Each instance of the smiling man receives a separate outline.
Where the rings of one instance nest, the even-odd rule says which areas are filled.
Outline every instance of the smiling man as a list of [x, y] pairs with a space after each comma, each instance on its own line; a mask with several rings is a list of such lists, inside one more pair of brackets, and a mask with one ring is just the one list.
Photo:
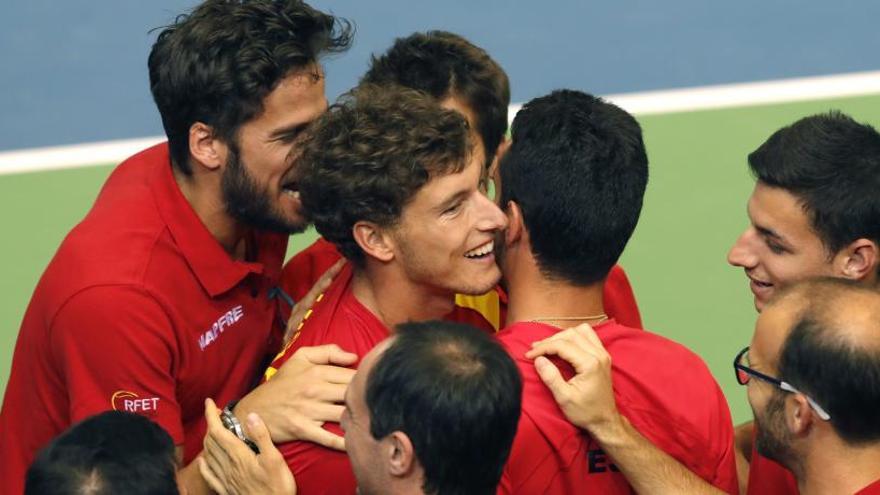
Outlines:
[[757, 181], [748, 203], [748, 214], [751, 224], [731, 248], [728, 259], [731, 265], [744, 268], [754, 295], [756, 308], [759, 312], [776, 289], [803, 278], [826, 275], [873, 283], [877, 282], [878, 248], [880, 241], [880, 197], [877, 193], [880, 182], [880, 135], [870, 126], [858, 123], [843, 114], [833, 112], [805, 118], [776, 132], [749, 157], [749, 166]]
[[[423, 33], [419, 32], [397, 39], [385, 53], [371, 58], [370, 67], [360, 82], [380, 85], [395, 84], [424, 92], [437, 99], [444, 108], [455, 110], [464, 115], [470, 126], [475, 144], [485, 155], [485, 168], [487, 172], [496, 164], [501, 150], [509, 143], [506, 137], [510, 92], [508, 78], [502, 67], [485, 51], [460, 35], [443, 31], [430, 31]], [[342, 256], [331, 243], [324, 239], [319, 240], [293, 257], [284, 267], [281, 278], [281, 287], [299, 301], [322, 274]], [[477, 295], [458, 294], [452, 319], [481, 326], [488, 322], [496, 329], [503, 326], [506, 316], [507, 294], [500, 284], [485, 294]], [[604, 290], [605, 307], [609, 314], [628, 326], [642, 328], [641, 317], [632, 288], [622, 267], [616, 264], [609, 273]]]
[[[776, 291], [796, 281], [815, 276], [830, 276], [859, 281], [868, 285], [876, 285], [880, 268], [880, 146], [880, 136], [875, 129], [838, 112], [807, 117], [777, 131], [749, 157], [749, 165], [757, 181], [748, 203], [750, 225], [731, 248], [727, 259], [732, 265], [744, 268], [757, 308], [760, 312]], [[737, 447], [749, 463], [749, 493], [798, 493], [794, 477], [776, 463], [765, 459], [752, 445], [754, 430], [750, 423], [737, 428]]]
[[[208, 0], [161, 31], [149, 57], [150, 86], [169, 141], [131, 156], [112, 172], [87, 217], [67, 236], [38, 284], [21, 326], [0, 420], [0, 439], [5, 457], [0, 466], [0, 493], [21, 493], [24, 473], [39, 448], [79, 419], [111, 408], [150, 417], [168, 432], [177, 446], [179, 459], [186, 465], [199, 453], [204, 431], [202, 399], [212, 396], [225, 405], [244, 396], [260, 373], [267, 355], [277, 352], [284, 327], [273, 295], [290, 233], [305, 226], [296, 192], [289, 190], [292, 164], [288, 157], [300, 131], [327, 108], [319, 56], [348, 48], [351, 34], [349, 26], [296, 0], [258, 0], [242, 2]], [[310, 374], [288, 372], [273, 393], [259, 388], [241, 401], [267, 418], [294, 417], [290, 404], [294, 382]], [[179, 476], [190, 493], [198, 493], [199, 473], [187, 465]], [[279, 439], [297, 438], [289, 425], [271, 424]], [[349, 356], [331, 351], [313, 358], [347, 364]]]
[[[494, 287], [501, 275], [493, 256], [494, 237], [506, 224], [504, 215], [482, 190], [484, 153], [474, 140], [465, 118], [456, 111], [442, 108], [434, 98], [417, 91], [392, 86], [384, 87], [364, 85], [332, 107], [311, 129], [299, 160], [301, 172], [300, 187], [304, 209], [317, 228], [350, 262], [318, 301], [294, 338], [291, 346], [278, 357], [266, 373], [271, 384], [275, 370], [299, 347], [332, 343], [361, 357], [389, 335], [389, 329], [400, 323], [441, 318], [452, 311], [456, 293], [481, 294]], [[305, 441], [280, 445], [303, 494], [355, 492], [355, 480], [346, 455]], [[338, 423], [325, 426], [331, 431], [340, 433]], [[486, 324], [486, 332], [495, 331]]]

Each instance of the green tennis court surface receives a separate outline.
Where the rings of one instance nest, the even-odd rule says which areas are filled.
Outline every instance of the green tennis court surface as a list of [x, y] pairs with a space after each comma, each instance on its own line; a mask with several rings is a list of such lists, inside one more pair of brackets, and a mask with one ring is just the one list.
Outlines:
[[[801, 117], [834, 108], [853, 115], [857, 120], [880, 126], [880, 94], [876, 96], [640, 117], [650, 157], [650, 179], [641, 221], [621, 263], [631, 278], [647, 329], [684, 343], [705, 360], [726, 394], [736, 422], [750, 418], [744, 389], [735, 383], [731, 362], [736, 352], [749, 343], [755, 317], [751, 295], [742, 271], [728, 266], [725, 261], [726, 251], [746, 225], [745, 204], [753, 183], [747, 171], [746, 156], [776, 129]], [[110, 165], [73, 170], [0, 176], [0, 194], [6, 206], [0, 213], [0, 224], [5, 229], [1, 250], [4, 267], [0, 301], [0, 391], [4, 390], [19, 324], [37, 280], [67, 231], [84, 215], [111, 169]], [[316, 234], [311, 232], [292, 238], [291, 254], [309, 244]]]

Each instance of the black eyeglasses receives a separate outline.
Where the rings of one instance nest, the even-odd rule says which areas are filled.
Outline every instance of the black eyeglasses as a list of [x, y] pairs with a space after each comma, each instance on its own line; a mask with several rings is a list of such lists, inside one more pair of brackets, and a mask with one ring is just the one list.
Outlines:
[[743, 363], [744, 359], [748, 363], [747, 355], [750, 348], [747, 346], [738, 353], [735, 358], [733, 364], [737, 380], [742, 385], [746, 385], [753, 376], [757, 378], [773, 385], [784, 391], [803, 395], [807, 400], [810, 405], [821, 419], [826, 421], [830, 420], [830, 415], [817, 403], [813, 399], [796, 388], [787, 382], [760, 372]]

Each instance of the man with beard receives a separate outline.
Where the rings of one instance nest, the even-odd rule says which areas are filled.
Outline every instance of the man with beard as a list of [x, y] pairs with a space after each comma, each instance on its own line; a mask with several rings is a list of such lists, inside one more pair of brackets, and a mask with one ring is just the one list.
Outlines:
[[551, 339], [564, 328], [580, 323], [592, 324], [615, 364], [608, 377], [614, 384], [613, 397], [629, 425], [704, 480], [731, 495], [737, 492], [732, 423], [724, 396], [703, 362], [685, 347], [650, 332], [627, 327], [609, 318], [603, 304], [603, 282], [625, 247], [637, 223], [648, 176], [647, 158], [638, 122], [621, 109], [583, 92], [564, 90], [528, 102], [518, 114], [512, 126], [512, 145], [500, 162], [500, 203], [508, 218], [508, 228], [497, 242], [497, 255], [509, 290], [508, 326], [497, 334], [523, 373], [523, 411], [509, 461], [498, 489], [502, 493], [631, 493], [634, 487], [654, 494], [650, 483], [647, 488], [631, 485], [612, 460], [618, 457], [604, 449], [616, 446], [608, 437], [582, 431], [565, 418], [526, 354], [536, 340]]
[[[497, 162], [497, 157], [508, 141], [505, 136], [508, 125], [508, 106], [511, 100], [508, 78], [502, 67], [484, 50], [459, 35], [443, 31], [429, 31], [398, 38], [384, 55], [372, 57], [370, 67], [360, 82], [381, 85], [395, 84], [424, 92], [437, 99], [443, 107], [458, 111], [469, 121], [476, 144], [485, 155], [485, 166], [487, 173]], [[324, 239], [320, 239], [286, 263], [281, 276], [281, 287], [296, 300], [300, 300], [316, 281], [331, 265], [342, 257], [333, 244]], [[488, 322], [496, 329], [502, 327], [506, 316], [507, 297], [503, 288], [499, 285], [483, 295], [457, 294], [455, 310], [448, 318], [481, 326]], [[642, 326], [640, 313], [630, 283], [622, 267], [615, 265], [610, 272], [605, 284], [604, 297], [607, 312], [623, 324], [638, 328]]]
[[755, 447], [760, 454], [781, 464], [793, 472], [800, 493], [880, 494], [880, 422], [876, 419], [880, 406], [880, 292], [848, 280], [828, 278], [800, 283], [782, 291], [768, 302], [758, 319], [751, 344], [737, 355], [734, 365], [738, 381], [748, 386], [748, 398], [754, 412], [756, 428]]
[[[276, 359], [265, 375], [271, 384], [276, 370], [298, 349], [306, 345], [335, 344], [361, 358], [389, 335], [389, 330], [401, 323], [442, 318], [453, 310], [456, 293], [481, 294], [495, 286], [501, 275], [493, 256], [494, 235], [506, 225], [504, 215], [483, 192], [484, 156], [464, 117], [457, 111], [442, 108], [435, 99], [423, 93], [395, 86], [362, 85], [328, 110], [310, 129], [299, 158], [299, 184], [305, 211], [320, 233], [350, 261], [318, 300], [290, 344]], [[279, 445], [304, 495], [355, 493], [356, 483], [347, 455], [309, 442], [300, 441]], [[325, 428], [339, 435], [339, 424], [329, 422]], [[487, 325], [482, 328], [490, 334], [495, 330]]]
[[[880, 161], [880, 134], [871, 126], [859, 123], [838, 111], [804, 118], [777, 131], [749, 157], [749, 165], [757, 180], [748, 204], [748, 214], [751, 224], [731, 248], [728, 258], [730, 264], [744, 269], [755, 298], [755, 307], [759, 312], [776, 290], [792, 282], [815, 276], [831, 276], [858, 281], [867, 285], [876, 285], [880, 268]], [[756, 452], [751, 441], [755, 434], [752, 423], [737, 427], [737, 446], [748, 462], [749, 493], [757, 495], [762, 493], [797, 494], [793, 475]]]
[[316, 425], [338, 416], [342, 407], [313, 403], [300, 394], [303, 380], [311, 380], [309, 387], [331, 391], [324, 400], [342, 400], [340, 387], [351, 375], [317, 366], [324, 363], [350, 364], [355, 357], [331, 347], [305, 350], [271, 383], [243, 397], [259, 376], [268, 354], [277, 352], [285, 322], [273, 297], [290, 233], [304, 228], [297, 191], [291, 188], [290, 151], [301, 131], [326, 108], [324, 76], [318, 60], [323, 53], [345, 51], [351, 40], [350, 26], [297, 0], [257, 0], [246, 2], [208, 0], [161, 31], [149, 57], [150, 84], [169, 141], [131, 156], [112, 172], [87, 217], [68, 234], [39, 282], [21, 325], [0, 420], [0, 437], [5, 459], [0, 465], [0, 493], [21, 493], [25, 471], [39, 448], [78, 420], [109, 408], [141, 414], [160, 424], [173, 438], [181, 465], [180, 478], [189, 493], [198, 493], [201, 479], [192, 461], [200, 451], [204, 432], [203, 399], [211, 396], [224, 405], [242, 398], [237, 413], [259, 410], [278, 441], [307, 438], [342, 447]]

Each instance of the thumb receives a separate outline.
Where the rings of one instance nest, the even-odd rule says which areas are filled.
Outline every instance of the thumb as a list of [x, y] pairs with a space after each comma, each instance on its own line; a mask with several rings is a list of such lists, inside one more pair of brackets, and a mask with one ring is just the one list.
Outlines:
[[261, 453], [269, 452], [274, 446], [267, 427], [260, 417], [255, 413], [250, 413], [247, 417], [249, 436], [255, 443], [258, 447]]
[[560, 396], [566, 389], [567, 384], [558, 369], [550, 360], [543, 356], [540, 356], [535, 359], [534, 363], [537, 373], [556, 399], [558, 401]]

